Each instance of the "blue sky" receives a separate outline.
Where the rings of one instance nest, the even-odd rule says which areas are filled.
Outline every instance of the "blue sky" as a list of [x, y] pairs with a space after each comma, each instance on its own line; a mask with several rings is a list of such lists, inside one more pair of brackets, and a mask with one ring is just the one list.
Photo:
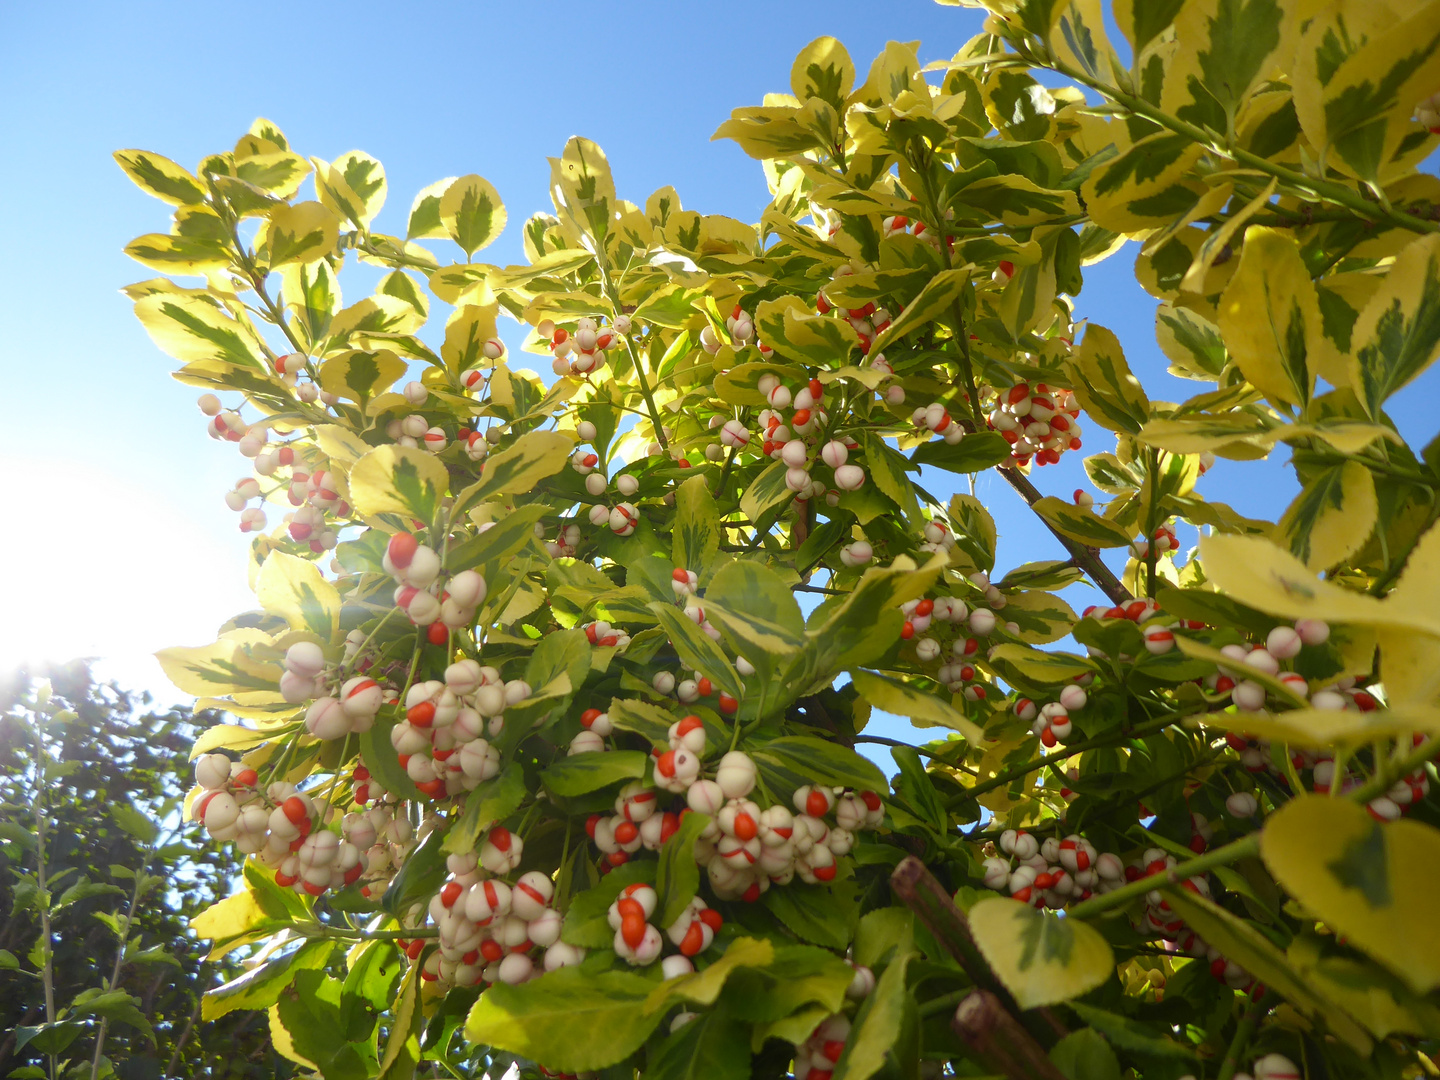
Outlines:
[[[154, 149], [191, 167], [206, 153], [229, 148], [257, 115], [275, 121], [300, 153], [330, 159], [354, 147], [372, 153], [387, 167], [390, 195], [377, 227], [399, 232], [414, 192], [438, 178], [478, 171], [499, 188], [513, 227], [481, 257], [503, 264], [521, 260], [518, 222], [547, 205], [545, 161], [574, 133], [606, 148], [621, 195], [641, 204], [656, 187], [673, 183], [687, 208], [755, 221], [767, 197], [759, 165], [710, 135], [734, 107], [758, 104], [766, 91], [786, 91], [793, 55], [814, 36], [830, 33], [845, 42], [862, 73], [887, 39], [920, 40], [922, 60], [946, 59], [979, 28], [980, 13], [920, 0], [861, 3], [291, 4], [264, 16], [236, 8], [167, 2], [0, 5], [0, 95], [7, 166], [0, 169], [0, 311], [6, 331], [0, 350], [0, 392], [7, 406], [0, 432], [0, 460], [14, 517], [0, 533], [0, 555], [12, 569], [7, 617], [0, 626], [0, 665], [22, 656], [105, 655], [126, 679], [159, 689], [161, 676], [145, 654], [164, 645], [207, 643], [221, 620], [251, 604], [244, 583], [244, 541], [221, 496], [247, 469], [231, 447], [207, 440], [193, 391], [169, 379], [170, 360], [153, 347], [117, 288], [152, 275], [120, 252], [132, 236], [168, 228], [165, 208], [132, 186], [109, 157], [118, 148]], [[1079, 313], [1116, 330], [1153, 397], [1180, 399], [1203, 388], [1168, 378], [1153, 336], [1154, 302], [1133, 283], [1134, 245], [1087, 273]], [[984, 476], [977, 491], [998, 519], [1002, 566], [1060, 555], [1058, 547], [999, 477]], [[1201, 483], [1211, 491], [1241, 481], [1226, 497], [1244, 512], [1276, 517], [1294, 483], [1276, 463], [1223, 464]], [[1084, 480], [1077, 456], [1034, 476], [1043, 491], [1066, 496]], [[1090, 425], [1086, 449], [1113, 449], [1108, 434]], [[1089, 601], [1078, 588], [1066, 594], [1076, 608]]]

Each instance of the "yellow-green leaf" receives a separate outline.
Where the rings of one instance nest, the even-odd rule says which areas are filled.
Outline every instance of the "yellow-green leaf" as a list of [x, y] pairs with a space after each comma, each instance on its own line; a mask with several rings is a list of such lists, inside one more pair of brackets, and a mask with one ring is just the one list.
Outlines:
[[324, 643], [329, 643], [337, 634], [340, 605], [339, 593], [335, 586], [324, 577], [315, 563], [275, 550], [266, 559], [260, 570], [255, 589], [260, 604], [269, 613], [283, 617], [292, 629], [306, 631], [315, 635]]
[[427, 239], [440, 239], [449, 235], [440, 215], [440, 204], [445, 192], [458, 178], [449, 177], [426, 186], [414, 198], [409, 215], [406, 236], [408, 240]]
[[1058, 1003], [1080, 996], [1104, 982], [1113, 972], [1116, 964], [1110, 946], [1094, 928], [1080, 920], [1064, 919], [1008, 898], [989, 897], [976, 903], [967, 914], [975, 940], [990, 966], [1023, 1009]]
[[871, 343], [870, 355], [878, 354], [892, 342], [898, 340], [905, 335], [930, 323], [952, 308], [969, 282], [971, 272], [967, 267], [937, 272], [919, 293]]
[[278, 662], [254, 659], [247, 649], [254, 644], [268, 644], [268, 639], [256, 631], [233, 631], [210, 645], [195, 647], [172, 647], [157, 652], [156, 656], [166, 677], [182, 692], [198, 696], [275, 691], [283, 670]]
[[1049, 524], [1066, 536], [1091, 547], [1106, 548], [1129, 546], [1132, 539], [1131, 531], [1105, 517], [1053, 496], [1046, 496], [1033, 504], [1034, 510]]
[[[1440, 575], [1432, 559], [1417, 560], [1427, 548], [1423, 540], [1394, 593], [1384, 601], [1321, 579], [1286, 550], [1261, 537], [1234, 535], [1201, 536], [1198, 552], [1208, 578], [1218, 589], [1263, 612], [1290, 619], [1316, 618], [1335, 623], [1356, 623], [1361, 625], [1408, 627], [1440, 638], [1440, 606], [1435, 602]], [[1412, 570], [1416, 577], [1406, 586]]]
[[1440, 986], [1440, 924], [1434, 917], [1434, 898], [1440, 885], [1440, 830], [1416, 821], [1376, 822], [1363, 807], [1344, 799], [1301, 794], [1270, 817], [1261, 836], [1262, 858], [1281, 885], [1331, 929], [1399, 975], [1416, 991], [1424, 994]]
[[292, 205], [282, 204], [276, 207], [267, 220], [260, 245], [267, 254], [271, 268], [293, 263], [310, 263], [322, 258], [334, 251], [338, 238], [339, 222], [334, 213], [321, 203], [311, 201]]
[[127, 244], [124, 253], [147, 267], [166, 273], [177, 274], [200, 274], [230, 265], [230, 255], [224, 246], [210, 239], [167, 234], [145, 234]]
[[194, 175], [175, 162], [161, 155], [141, 150], [119, 150], [113, 155], [117, 163], [136, 185], [149, 194], [173, 205], [201, 204], [206, 198], [205, 189]]
[[[1389, 20], [1371, 30], [1365, 43], [1346, 57], [1347, 34], [1328, 34], [1320, 38], [1323, 55], [1315, 66], [1316, 74], [1324, 76], [1323, 92], [1317, 101], [1314, 83], [1308, 79], [1297, 89], [1296, 104], [1301, 126], [1316, 149], [1364, 180], [1378, 180], [1405, 138], [1415, 131], [1410, 119], [1415, 106], [1440, 86], [1440, 8], [1433, 4], [1414, 5], [1408, 18]], [[1341, 11], [1348, 15], [1352, 6], [1348, 5]]]
[[845, 47], [833, 37], [823, 36], [813, 41], [800, 51], [793, 63], [790, 78], [793, 94], [801, 101], [814, 97], [819, 97], [840, 109], [852, 89], [855, 76], [855, 67]]
[[1311, 1017], [1323, 1018], [1333, 1034], [1366, 1056], [1373, 1045], [1367, 1034], [1346, 1014], [1325, 998], [1292, 967], [1282, 952], [1252, 924], [1214, 903], [1182, 889], [1165, 889], [1166, 900], [1177, 915], [1207, 943], [1238, 964], [1258, 980], [1280, 994], [1293, 1006]]
[[906, 683], [872, 672], [857, 669], [851, 672], [851, 677], [859, 695], [874, 708], [890, 713], [909, 717], [920, 726], [943, 726], [963, 734], [972, 746], [979, 746], [983, 739], [983, 731], [967, 717], [951, 705], [946, 694], [942, 696], [917, 689]]
[[135, 313], [157, 346], [182, 362], [221, 360], [247, 367], [265, 369], [262, 347], [250, 329], [232, 318], [212, 302], [194, 294], [160, 291], [142, 297], [135, 302]]
[[1381, 286], [1370, 299], [1355, 324], [1353, 339], [1355, 346], [1350, 363], [1351, 385], [1371, 417], [1379, 417], [1384, 401], [1428, 367], [1440, 351], [1440, 234], [1430, 234], [1412, 241], [1396, 258]]
[[675, 1000], [682, 1000], [705, 1006], [714, 1004], [731, 973], [741, 967], [765, 968], [775, 959], [774, 945], [768, 940], [745, 937], [738, 937], [731, 942], [722, 956], [702, 971], [689, 973], [661, 983], [649, 995], [644, 1005], [645, 1013], [654, 1013]]
[[1304, 407], [1312, 395], [1316, 372], [1309, 356], [1321, 332], [1318, 296], [1291, 232], [1258, 227], [1247, 230], [1238, 269], [1224, 290], [1218, 308], [1218, 322], [1226, 347], [1245, 378], [1271, 400]]
[[534, 431], [523, 435], [507, 448], [486, 458], [480, 480], [459, 492], [456, 502], [456, 513], [472, 503], [495, 496], [531, 491], [540, 481], [561, 471], [574, 445], [571, 437], [557, 432]]
[[408, 366], [393, 351], [383, 349], [375, 352], [348, 350], [326, 360], [321, 364], [318, 375], [321, 388], [327, 392], [363, 404], [390, 386], [406, 372]]
[[1175, 18], [1175, 36], [1181, 44], [1167, 65], [1160, 106], [1167, 112], [1193, 124], [1224, 133], [1234, 125], [1226, 126], [1256, 87], [1290, 63], [1299, 21], [1293, 0], [1187, 0]]
[[1121, 346], [1115, 334], [1102, 326], [1091, 324], [1086, 330], [1080, 347], [1071, 354], [1066, 364], [1075, 395], [1089, 416], [1112, 431], [1137, 434], [1149, 418], [1150, 408], [1148, 397], [1128, 366]]
[[487, 246], [497, 238], [505, 227], [507, 216], [503, 203], [493, 185], [480, 176], [472, 174], [460, 178], [451, 183], [441, 198], [439, 207], [440, 221], [450, 236], [465, 252], [468, 260], [473, 253]]
[[[1399, 706], [1370, 712], [1303, 708], [1273, 713], [1216, 712], [1199, 716], [1196, 721], [1213, 730], [1234, 732], [1300, 747], [1332, 750], [1343, 747], [1354, 749], [1367, 745], [1376, 740], [1408, 735], [1414, 732], [1440, 733], [1440, 712], [1428, 707]], [[1427, 639], [1433, 647], [1435, 639]]]
[[264, 925], [271, 917], [261, 905], [255, 893], [247, 887], [208, 907], [190, 920], [190, 926], [201, 939], [223, 941]]
[[448, 471], [434, 456], [423, 450], [395, 445], [385, 445], [369, 452], [352, 466], [349, 477], [351, 503], [361, 515], [394, 514], [426, 523], [430, 522], [441, 498], [448, 488]]
[[1324, 468], [1310, 478], [1280, 521], [1281, 533], [1292, 552], [1311, 569], [1320, 570], [1336, 565], [1362, 547], [1374, 529], [1378, 510], [1373, 473], [1359, 462], [1351, 460], [1340, 465]]

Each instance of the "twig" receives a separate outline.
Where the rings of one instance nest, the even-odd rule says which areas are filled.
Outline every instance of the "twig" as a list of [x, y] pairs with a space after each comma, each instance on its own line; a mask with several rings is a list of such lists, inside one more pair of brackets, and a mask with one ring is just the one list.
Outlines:
[[1251, 1038], [1261, 1019], [1269, 1009], [1269, 1004], [1274, 995], [1269, 990], [1258, 996], [1249, 1006], [1240, 1021], [1217, 1074], [1217, 1080], [1231, 1080], [1237, 1070]]

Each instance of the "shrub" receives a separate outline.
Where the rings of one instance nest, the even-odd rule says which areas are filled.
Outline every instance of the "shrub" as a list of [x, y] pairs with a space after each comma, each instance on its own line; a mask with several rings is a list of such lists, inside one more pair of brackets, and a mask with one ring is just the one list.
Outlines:
[[[219, 950], [266, 941], [262, 964], [206, 997], [208, 1014], [266, 1007], [290, 1057], [328, 1076], [408, 1076], [418, 1067], [680, 1077], [939, 1075], [944, 1069], [1022, 1076], [1418, 1076], [1435, 1044], [1440, 958], [1428, 890], [1438, 846], [1429, 792], [1440, 648], [1435, 444], [1411, 450], [1384, 411], [1440, 346], [1440, 193], [1417, 165], [1434, 147], [1440, 7], [1397, 18], [1375, 3], [1341, 2], [1307, 15], [1272, 0], [1114, 5], [1133, 63], [1112, 51], [1097, 3], [994, 2], [985, 30], [927, 78], [912, 46], [890, 43], [862, 82], [840, 43], [820, 37], [795, 60], [791, 95], [739, 110], [718, 131], [763, 163], [772, 198], [758, 226], [684, 209], [673, 188], [625, 202], [597, 145], [575, 137], [549, 165], [553, 209], [523, 222], [525, 266], [474, 262], [507, 221], [498, 193], [474, 174], [423, 189], [399, 235], [379, 232], [386, 173], [364, 152], [308, 161], [266, 120], [192, 171], [148, 151], [116, 155], [136, 183], [174, 206], [173, 227], [126, 249], [165, 276], [127, 287], [141, 322], [198, 388], [212, 437], [234, 442], [255, 468], [225, 496], [255, 540], [249, 571], [261, 609], [235, 617], [214, 644], [161, 654], [175, 684], [236, 718], [203, 733], [187, 813], [247, 855], [244, 888], [195, 920]], [[1076, 323], [1084, 270], [1130, 240], [1172, 372], [1203, 385], [1184, 405], [1151, 400], [1109, 329]], [[964, 476], [995, 468], [1034, 509], [1058, 556], [997, 575], [995, 522], [971, 493], [941, 499], [913, 479], [921, 465]], [[1261, 458], [1285, 443], [1302, 490], [1276, 522], [1249, 519], [1199, 490], [1209, 462]], [[893, 782], [855, 748], [875, 709], [940, 729], [938, 742], [895, 746]], [[1094, 493], [1044, 497], [1031, 478], [1084, 440]], [[523, 370], [496, 333], [500, 316], [517, 319], [554, 378]], [[385, 271], [373, 294], [344, 306], [338, 279], [347, 258]], [[1086, 577], [1109, 599], [1077, 616], [1057, 593]], [[1177, 550], [1180, 523], [1205, 531], [1195, 553]], [[465, 261], [442, 264], [433, 241], [457, 244]]]

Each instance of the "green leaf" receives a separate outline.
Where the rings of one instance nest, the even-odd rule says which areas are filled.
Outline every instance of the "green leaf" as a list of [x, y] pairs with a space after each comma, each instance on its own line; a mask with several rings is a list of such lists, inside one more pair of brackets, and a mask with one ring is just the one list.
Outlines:
[[922, 522], [914, 488], [907, 475], [908, 460], [896, 450], [890, 447], [875, 433], [865, 430], [862, 442], [865, 460], [869, 468], [870, 478], [878, 490], [897, 505], [912, 525], [919, 526]]
[[359, 749], [362, 762], [385, 790], [402, 798], [419, 800], [421, 796], [409, 774], [399, 763], [397, 755], [390, 741], [390, 732], [397, 720], [388, 710], [382, 710], [371, 727], [359, 736]]
[[613, 946], [614, 932], [608, 924], [608, 909], [627, 885], [643, 883], [655, 885], [657, 864], [651, 861], [632, 861], [606, 875], [597, 885], [574, 896], [567, 910], [562, 930], [562, 941], [589, 949], [607, 949]]
[[656, 925], [663, 929], [670, 927], [683, 913], [698, 891], [700, 876], [694, 853], [695, 841], [712, 820], [708, 815], [693, 812], [683, 815], [678, 830], [662, 845], [656, 877], [658, 901]]
[[447, 852], [460, 853], [474, 851], [481, 835], [494, 824], [508, 817], [517, 810], [527, 793], [522, 772], [516, 765], [511, 765], [496, 776], [483, 782], [465, 796], [463, 813], [445, 839], [444, 848]]
[[487, 990], [472, 1009], [465, 1024], [465, 1036], [470, 1042], [490, 1046], [535, 1060], [553, 1071], [576, 1072], [608, 1068], [626, 1059], [642, 1045], [664, 1017], [658, 1012], [647, 1014], [642, 1007], [653, 985], [645, 976], [620, 970], [593, 973], [569, 966], [515, 987], [499, 982]]
[[959, 443], [951, 444], [942, 439], [933, 439], [919, 447], [910, 457], [910, 461], [917, 465], [929, 465], [957, 473], [974, 473], [1002, 463], [1011, 455], [1010, 446], [998, 432], [985, 431], [966, 435]]
[[992, 968], [1023, 1009], [1033, 1008], [1068, 1000], [1083, 994], [1110, 978], [1116, 965], [1109, 945], [1096, 929], [1076, 919], [1064, 919], [1003, 897], [987, 897], [972, 907], [968, 914], [975, 940]]
[[940, 725], [961, 733], [974, 746], [979, 746], [983, 740], [983, 731], [966, 716], [949, 703], [948, 694], [924, 692], [898, 680], [867, 671], [857, 669], [849, 672], [859, 695], [873, 707], [882, 711], [909, 717], [920, 726]]
[[419, 965], [411, 965], [405, 975], [393, 1011], [393, 1019], [387, 1039], [384, 1055], [380, 1059], [378, 1080], [410, 1080], [421, 1058], [419, 1036], [424, 1024], [424, 1010], [420, 1002], [422, 983]]
[[783, 888], [772, 888], [763, 895], [761, 902], [789, 930], [801, 939], [830, 949], [843, 950], [848, 945], [858, 918], [858, 912], [853, 879], [843, 882], [837, 881], [827, 888], [793, 882]]
[[881, 1071], [893, 1056], [893, 1048], [902, 1030], [904, 1013], [908, 997], [906, 978], [909, 962], [914, 954], [908, 951], [891, 960], [877, 982], [875, 988], [856, 1016], [852, 1031], [834, 1071], [834, 1080], [867, 1080]]
[[500, 565], [519, 552], [534, 535], [534, 525], [551, 512], [545, 504], [533, 504], [519, 507], [496, 522], [488, 529], [451, 548], [446, 563], [447, 569], [456, 572], [461, 570]]
[[130, 835], [144, 844], [150, 844], [156, 837], [158, 830], [156, 824], [149, 816], [122, 802], [115, 802], [108, 805], [107, 809], [111, 817]]
[[1116, 1046], [1145, 1056], [1178, 1058], [1193, 1061], [1197, 1056], [1192, 1048], [1158, 1033], [1146, 1024], [1080, 1001], [1072, 1001], [1066, 1006], [1073, 1010], [1085, 1024], [1101, 1033]]
[[402, 913], [417, 901], [424, 900], [439, 890], [447, 874], [446, 856], [443, 847], [443, 835], [437, 831], [427, 834], [409, 854], [381, 898], [381, 908], [392, 914]]
[[1121, 1072], [1118, 1059], [1103, 1035], [1096, 1031], [1084, 1029], [1070, 1033], [1059, 1041], [1050, 1051], [1050, 1059], [1068, 1080], [1120, 1080]]
[[541, 773], [541, 781], [552, 794], [564, 797], [572, 797], [586, 794], [625, 780], [638, 779], [644, 775], [650, 757], [642, 751], [622, 750], [616, 751], [582, 753], [558, 759]]
[[751, 1059], [747, 1026], [735, 1016], [724, 1002], [690, 1020], [659, 1043], [647, 1058], [645, 1073], [647, 1080], [749, 1080]]
[[718, 551], [720, 536], [718, 511], [705, 476], [696, 475], [675, 489], [675, 514], [672, 526], [672, 562], [676, 568], [685, 568], [702, 577]]
[[75, 1021], [63, 1020], [48, 1024], [32, 1026], [20, 1026], [15, 1029], [16, 1038], [15, 1047], [17, 1053], [28, 1046], [43, 1054], [60, 1055], [82, 1033], [86, 1030], [86, 1026]]
[[917, 750], [908, 746], [899, 746], [891, 748], [891, 754], [900, 771], [893, 781], [896, 792], [920, 818], [936, 832], [943, 833], [948, 826], [949, 814], [941, 800]]

